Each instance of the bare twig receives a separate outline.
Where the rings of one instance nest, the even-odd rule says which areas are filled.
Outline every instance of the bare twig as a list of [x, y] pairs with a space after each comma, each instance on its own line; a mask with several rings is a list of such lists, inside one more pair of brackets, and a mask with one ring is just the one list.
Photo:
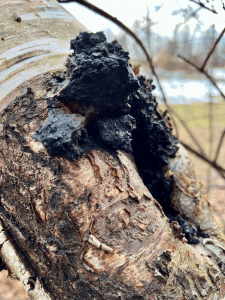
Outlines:
[[179, 28], [181, 26], [185, 24], [191, 19], [193, 18], [193, 16], [197, 15], [197, 14], [202, 8], [203, 7], [199, 7], [199, 8], [194, 11], [195, 12], [192, 11], [183, 22], [182, 22], [179, 23], [175, 26]]
[[[142, 49], [146, 56], [148, 62], [152, 70], [154, 68], [152, 64], [152, 60], [149, 55], [141, 40], [126, 26], [120, 21], [115, 17], [112, 16], [103, 10], [90, 3], [85, 0], [58, 0], [59, 3], [64, 3], [75, 2], [80, 4], [95, 12], [116, 24], [117, 25], [130, 35], [132, 36]], [[157, 76], [154, 71], [153, 73], [157, 79]]]
[[225, 169], [219, 165], [214, 161], [212, 161], [208, 158], [206, 156], [202, 155], [191, 147], [191, 146], [182, 141], [180, 141], [187, 150], [191, 152], [204, 161], [210, 165], [216, 170], [217, 170], [217, 171], [224, 180], [225, 178]]
[[[212, 158], [213, 148], [214, 133], [213, 120], [213, 98], [212, 94], [211, 89], [212, 86], [210, 84], [210, 91], [209, 93], [210, 101], [208, 105], [209, 111], [209, 146], [209, 151], [208, 156], [210, 159]], [[211, 179], [211, 167], [209, 164], [207, 171], [207, 196], [209, 196]]]
[[[212, 158], [213, 148], [214, 133], [213, 122], [213, 102], [212, 89], [212, 85], [210, 85], [209, 90], [210, 88], [209, 95], [210, 100], [208, 106], [209, 112], [208, 110], [209, 116], [208, 114], [209, 124], [209, 151], [208, 156], [210, 159]], [[209, 53], [204, 63], [203, 64], [202, 68], [203, 70], [208, 60], [213, 53], [214, 50], [219, 41], [218, 42], [216, 41], [215, 43], [215, 26], [213, 23], [213, 32], [212, 43], [213, 47], [211, 51]], [[208, 165], [207, 172], [207, 195], [209, 198], [211, 179], [212, 181], [211, 171], [211, 167], [212, 166]], [[212, 70], [209, 70], [210, 74], [211, 76], [212, 74]]]
[[207, 56], [207, 57], [203, 64], [201, 68], [203, 70], [212, 54], [214, 51], [217, 45], [221, 39], [225, 32], [225, 28], [224, 28], [217, 40], [215, 42], [212, 48]]
[[200, 68], [193, 63], [191, 61], [180, 55], [178, 55], [178, 57], [184, 60], [184, 61], [192, 66], [198, 70], [199, 72], [204, 74], [211, 82], [216, 88], [219, 92], [223, 98], [225, 102], [225, 96], [224, 94], [218, 86], [212, 76], [209, 75], [208, 72], [207, 73], [204, 69]]
[[214, 160], [214, 162], [216, 162], [218, 158], [222, 143], [225, 136], [225, 128], [224, 131], [223, 131], [219, 142], [218, 145]]
[[202, 7], [210, 11], [215, 14], [218, 14], [215, 10], [214, 8], [210, 8], [205, 5], [205, 4], [200, 1], [192, 0], [188, 0], [190, 1], [196, 4], [197, 4]]
[[[196, 69], [201, 73], [203, 73], [211, 82], [216, 88], [219, 92], [225, 101], [225, 96], [211, 75], [206, 71], [204, 69], [209, 59], [212, 55], [217, 45], [221, 39], [225, 32], [225, 28], [224, 28], [217, 40], [215, 42], [212, 48], [208, 54], [203, 64], [200, 68], [193, 63], [189, 60], [180, 55], [177, 56], [182, 59]], [[218, 166], [216, 162], [220, 151], [223, 139], [225, 135], [225, 129], [223, 133], [221, 136], [220, 142], [219, 142], [214, 160], [212, 161], [204, 155], [203, 156], [199, 153], [186, 144], [184, 142], [183, 144], [187, 149], [199, 157], [204, 160], [210, 165], [218, 171], [221, 176], [225, 179], [225, 176], [224, 169], [219, 166]]]
[[224, 0], [221, 0], [222, 6], [225, 11], [225, 5], [223, 1]]

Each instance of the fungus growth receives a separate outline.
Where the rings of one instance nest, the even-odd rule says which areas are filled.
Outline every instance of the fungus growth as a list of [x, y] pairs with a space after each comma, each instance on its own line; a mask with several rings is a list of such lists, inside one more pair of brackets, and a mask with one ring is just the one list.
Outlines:
[[[71, 49], [75, 52], [67, 58], [67, 72], [60, 76], [56, 76], [47, 83], [49, 90], [54, 91], [54, 97], [48, 99], [49, 107], [48, 120], [39, 128], [33, 137], [42, 142], [50, 154], [64, 157], [71, 161], [75, 161], [92, 149], [103, 148], [113, 151], [122, 150], [133, 154], [139, 173], [145, 184], [153, 196], [162, 206], [165, 213], [172, 221], [176, 220], [183, 228], [183, 232], [189, 243], [196, 243], [194, 236], [198, 235], [198, 230], [180, 217], [170, 204], [170, 195], [173, 185], [173, 178], [165, 176], [166, 169], [169, 163], [169, 159], [175, 156], [177, 149], [177, 140], [172, 134], [172, 127], [167, 118], [158, 111], [156, 100], [152, 94], [154, 87], [151, 81], [142, 76], [136, 77], [129, 62], [129, 56], [116, 41], [107, 44], [105, 35], [101, 32], [95, 33], [82, 32], [77, 38], [71, 41]], [[66, 107], [69, 113], [64, 113]]]

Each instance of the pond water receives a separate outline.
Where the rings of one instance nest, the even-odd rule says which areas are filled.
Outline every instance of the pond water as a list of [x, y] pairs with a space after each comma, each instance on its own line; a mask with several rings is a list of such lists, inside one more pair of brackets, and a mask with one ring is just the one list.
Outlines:
[[[169, 104], [190, 104], [196, 102], [210, 102], [210, 93], [214, 97], [214, 101], [219, 101], [220, 98], [218, 97], [220, 94], [218, 90], [212, 85], [208, 79], [194, 79], [186, 78], [182, 72], [171, 72], [159, 72], [159, 76], [164, 77], [160, 81], [163, 88]], [[225, 92], [225, 69], [218, 69], [214, 68], [212, 72], [213, 76], [217, 80], [217, 84], [224, 94]], [[156, 88], [153, 93], [157, 98], [160, 104], [162, 104], [162, 96], [156, 80], [154, 78], [153, 82]], [[141, 74], [148, 77], [150, 73], [143, 69], [141, 69]]]

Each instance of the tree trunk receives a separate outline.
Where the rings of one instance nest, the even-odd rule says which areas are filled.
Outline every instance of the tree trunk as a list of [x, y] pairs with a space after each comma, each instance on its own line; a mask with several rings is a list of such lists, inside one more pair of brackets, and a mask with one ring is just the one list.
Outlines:
[[[197, 299], [217, 300], [225, 298], [225, 251], [224, 234], [217, 224], [209, 203], [197, 183], [185, 149], [180, 145], [175, 157], [170, 159], [169, 165], [163, 168], [163, 176], [172, 180], [173, 184], [172, 191], [169, 196], [173, 209], [199, 230], [198, 244], [189, 244], [177, 221], [169, 222], [162, 207], [153, 197], [139, 175], [141, 171], [136, 165], [132, 155], [120, 150], [113, 151], [97, 147], [87, 152], [78, 159], [69, 159], [62, 155], [58, 155], [41, 141], [40, 127], [44, 130], [52, 116], [49, 101], [56, 93], [59, 97], [68, 87], [57, 90], [63, 80], [68, 81], [69, 75], [64, 76], [66, 58], [69, 52], [69, 41], [85, 28], [54, 1], [10, 1], [1, 5], [0, 15], [4, 28], [1, 41], [0, 56], [1, 77], [0, 86], [1, 111], [0, 130], [0, 166], [1, 200], [0, 207], [1, 233], [0, 237], [2, 268], [6, 267], [11, 275], [20, 280], [24, 285], [31, 299], [105, 299], [109, 300], [130, 299], [134, 300], [149, 299], [186, 300]], [[77, 113], [78, 107], [70, 106], [65, 102], [57, 108], [69, 118], [73, 118], [73, 108], [79, 116], [75, 121], [82, 123], [85, 118], [92, 118], [96, 110], [90, 110], [84, 118], [84, 112]], [[52, 83], [51, 87], [45, 82]], [[205, 233], [210, 234], [210, 239]]]

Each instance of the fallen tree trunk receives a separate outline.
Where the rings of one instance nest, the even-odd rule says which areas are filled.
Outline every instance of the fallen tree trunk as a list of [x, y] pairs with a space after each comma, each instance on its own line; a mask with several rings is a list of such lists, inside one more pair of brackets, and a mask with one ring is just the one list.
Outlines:
[[[102, 34], [83, 34], [70, 43], [74, 52], [67, 61], [67, 70], [64, 65], [68, 52], [70, 39], [75, 37], [83, 27], [69, 15], [54, 1], [19, 1], [15, 3], [11, 0], [0, 12], [8, 10], [9, 15], [14, 9], [21, 18], [21, 22], [14, 18], [7, 20], [6, 29], [13, 28], [14, 37], [3, 36], [1, 51], [1, 99], [0, 142], [1, 194], [0, 214], [1, 224], [1, 268], [7, 268], [11, 274], [23, 283], [31, 299], [177, 299], [223, 299], [225, 295], [225, 253], [224, 234], [217, 224], [209, 203], [196, 180], [185, 150], [172, 136], [169, 121], [157, 111], [156, 102], [151, 93], [151, 84], [142, 77], [136, 78], [130, 67], [127, 54], [115, 43], [107, 44]], [[54, 23], [60, 16], [60, 28]], [[51, 13], [56, 19], [48, 18]]]

